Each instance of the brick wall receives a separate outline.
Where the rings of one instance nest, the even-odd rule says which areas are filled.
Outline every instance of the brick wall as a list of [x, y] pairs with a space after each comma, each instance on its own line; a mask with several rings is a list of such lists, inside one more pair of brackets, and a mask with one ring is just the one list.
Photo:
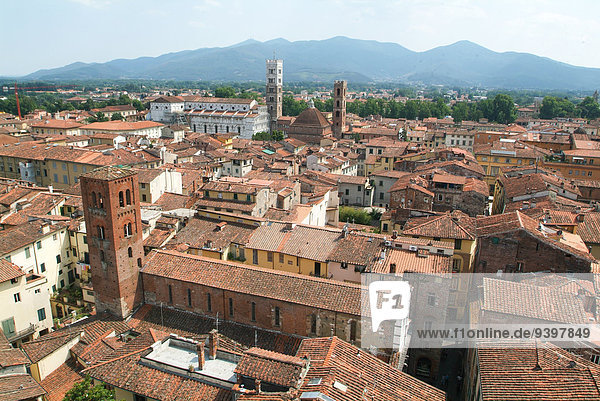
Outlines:
[[[360, 347], [360, 316], [356, 316], [272, 299], [234, 292], [192, 283], [141, 273], [144, 286], [144, 297], [146, 303], [157, 305], [161, 303], [183, 310], [216, 317], [218, 313], [219, 318], [271, 330], [279, 331], [284, 333], [310, 337], [326, 337], [335, 335]], [[356, 340], [351, 342], [351, 331], [352, 321], [356, 322]], [[276, 326], [276, 308], [279, 308], [279, 314], [280, 324]], [[252, 302], [255, 306], [255, 320], [252, 320]], [[233, 316], [230, 312], [229, 298], [233, 306]], [[312, 331], [314, 318], [316, 325], [316, 332]], [[209, 310], [208, 303], [209, 293], [211, 306]], [[188, 299], [188, 289], [190, 295]]]
[[[107, 311], [124, 318], [142, 301], [141, 283], [138, 271], [143, 262], [142, 230], [139, 201], [137, 174], [114, 180], [94, 179], [82, 176], [81, 181], [82, 194], [89, 250], [92, 281], [96, 298], [96, 307], [98, 311]], [[119, 192], [125, 193], [129, 189], [131, 196], [131, 202], [120, 207]], [[131, 223], [131, 235], [125, 237], [124, 226]], [[98, 226], [104, 227], [104, 239], [99, 238]], [[102, 208], [99, 200], [102, 195]]]
[[536, 272], [540, 271], [565, 272], [576, 272], [581, 273], [590, 271], [590, 261], [580, 257], [572, 256], [566, 252], [551, 246], [522, 230], [517, 230], [506, 233], [480, 237], [478, 241], [479, 248], [475, 272], [488, 273], [495, 273], [499, 270], [506, 272], [517, 272], [518, 263], [522, 263], [521, 272]]

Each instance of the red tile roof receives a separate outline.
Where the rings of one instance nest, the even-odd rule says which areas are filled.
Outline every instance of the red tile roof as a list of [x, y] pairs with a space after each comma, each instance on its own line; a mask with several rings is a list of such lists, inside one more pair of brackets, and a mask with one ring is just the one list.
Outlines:
[[30, 127], [35, 128], [63, 129], [71, 129], [80, 127], [84, 124], [69, 120], [62, 120], [48, 119], [42, 121], [38, 123], [31, 124]]
[[559, 236], [555, 230], [543, 227], [540, 230], [540, 223], [527, 215], [519, 211], [490, 216], [477, 216], [477, 237], [489, 236], [507, 233], [517, 230], [522, 230], [551, 246], [573, 255], [577, 257], [585, 259], [590, 262], [595, 262], [595, 258], [590, 253], [585, 251], [585, 245], [579, 246], [582, 241], [579, 236], [566, 232]]
[[476, 237], [474, 220], [463, 212], [456, 210], [451, 213], [446, 213], [440, 216], [422, 217], [410, 219], [404, 227], [403, 235], [408, 236], [422, 236], [436, 238], [458, 239], [465, 240], [474, 240]]
[[237, 263], [223, 261], [171, 251], [154, 251], [147, 259], [141, 273], [151, 275], [200, 284], [205, 286], [298, 304], [355, 315], [360, 315], [360, 304], [363, 291], [359, 285], [337, 282], [329, 280], [249, 266]]
[[[387, 250], [384, 258], [376, 261], [372, 267], [371, 272], [389, 274], [395, 269], [395, 274], [401, 274], [406, 272], [426, 274], [431, 274], [442, 275], [451, 273], [452, 261], [451, 256], [434, 253], [430, 253], [424, 249], [417, 252], [406, 250], [392, 248]], [[391, 265], [395, 265], [393, 270]]]
[[488, 348], [484, 346], [478, 347], [476, 355], [481, 384], [481, 397], [483, 401], [513, 401], [534, 400], [546, 401], [581, 400], [591, 401], [600, 399], [600, 389], [598, 385], [600, 378], [600, 369], [597, 365], [559, 348], [548, 344], [541, 344], [537, 346], [532, 343], [531, 348]]
[[[0, 283], [14, 279], [22, 276], [26, 274], [20, 269], [20, 267], [4, 259], [0, 259]], [[1, 366], [1, 361], [0, 364]]]
[[84, 379], [79, 374], [79, 370], [74, 358], [70, 358], [51, 373], [42, 380], [41, 385], [47, 392], [46, 397], [47, 401], [62, 401], [68, 391], [77, 383]]
[[327, 261], [328, 257], [335, 247], [338, 240], [342, 237], [341, 230], [337, 229], [328, 229], [321, 227], [297, 225], [290, 229], [290, 224], [274, 222], [270, 222], [257, 228], [246, 245], [250, 249], [256, 249], [274, 252], [278, 252], [299, 257], [323, 262]]
[[80, 127], [80, 129], [84, 130], [88, 130], [95, 131], [93, 130], [104, 131], [135, 131], [149, 128], [162, 127], [163, 124], [151, 121], [138, 121], [134, 122], [114, 121], [108, 121], [106, 122], [96, 122]]
[[[401, 371], [396, 369], [372, 355], [336, 337], [324, 338], [305, 339], [297, 353], [297, 357], [307, 357], [310, 361], [310, 369], [304, 380], [301, 390], [303, 394], [310, 392], [319, 392], [337, 401], [352, 401], [370, 399], [383, 401], [412, 400], [433, 401], [437, 400], [441, 401], [447, 399], [444, 392], [413, 377]], [[321, 377], [321, 382], [317, 385], [308, 385], [309, 380]], [[344, 392], [335, 381], [347, 387]]]
[[268, 383], [288, 387], [299, 387], [302, 371], [308, 367], [308, 360], [254, 347], [246, 351], [238, 363], [235, 369], [235, 373], [241, 375], [251, 378], [260, 380], [264, 383]]
[[0, 376], [0, 399], [4, 401], [20, 401], [32, 399], [43, 396], [47, 392], [28, 374], [22, 373], [24, 374], [16, 374]]
[[[517, 282], [488, 278], [483, 278], [483, 302], [481, 306], [483, 310], [504, 314], [542, 320], [550, 322], [555, 322], [577, 324], [589, 324], [589, 320], [583, 304], [583, 300], [576, 294], [557, 288], [533, 285]], [[535, 307], [523, 302], [523, 300], [530, 300], [535, 302]]]

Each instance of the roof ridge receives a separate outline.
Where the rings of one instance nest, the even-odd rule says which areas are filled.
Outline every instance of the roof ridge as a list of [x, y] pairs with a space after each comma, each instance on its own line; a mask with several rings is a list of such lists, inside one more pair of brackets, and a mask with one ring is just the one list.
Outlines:
[[332, 280], [323, 278], [303, 275], [300, 274], [264, 268], [227, 260], [228, 261], [206, 257], [199, 255], [193, 255], [172, 250], [155, 249], [153, 257], [147, 260], [146, 265], [157, 253], [166, 254], [213, 263], [225, 266], [232, 266], [250, 270], [259, 271], [262, 273], [280, 276], [294, 277], [294, 278], [307, 281], [317, 281], [338, 286], [361, 289], [363, 285], [347, 282], [335, 281], [335, 284]]
[[326, 354], [323, 360], [323, 365], [324, 365], [329, 362], [335, 346], [334, 342], [337, 337], [335, 336], [329, 338], [330, 343]]
[[112, 359], [106, 360], [95, 365], [93, 365], [87, 368], [83, 369], [80, 373], [82, 373], [94, 368], [125, 358], [142, 352], [153, 346], [151, 345], [145, 347], [135, 351], [122, 355], [119, 356]]

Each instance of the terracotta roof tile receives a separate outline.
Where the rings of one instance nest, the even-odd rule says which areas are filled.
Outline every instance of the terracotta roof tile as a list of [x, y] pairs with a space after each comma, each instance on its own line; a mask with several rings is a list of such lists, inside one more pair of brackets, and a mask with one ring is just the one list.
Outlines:
[[[338, 401], [352, 401], [366, 399], [373, 399], [385, 401], [400, 400], [420, 400], [424, 401], [445, 400], [446, 396], [444, 392], [388, 365], [374, 356], [336, 337], [305, 339], [297, 353], [297, 357], [309, 357], [311, 367], [304, 380], [301, 392], [319, 392]], [[306, 385], [311, 378], [321, 378], [321, 383], [317, 385]], [[340, 390], [340, 386], [333, 386], [336, 381], [348, 387], [344, 390]]]
[[[488, 311], [554, 322], [578, 324], [588, 324], [589, 320], [583, 305], [583, 300], [578, 296], [562, 289], [489, 278], [483, 278], [483, 300], [482, 309]], [[536, 307], [532, 308], [529, 304], [521, 302], [525, 299], [535, 301]]]
[[466, 240], [474, 240], [476, 237], [474, 219], [460, 211], [456, 210], [451, 213], [447, 213], [437, 216], [414, 218], [409, 220], [404, 227], [403, 235], [408, 236], [416, 235], [418, 236], [446, 238]]
[[0, 376], [0, 398], [4, 401], [19, 401], [33, 399], [43, 396], [47, 392], [28, 374], [13, 374], [11, 375]]
[[41, 385], [47, 392], [46, 397], [47, 401], [62, 401], [67, 392], [77, 383], [84, 379], [79, 374], [79, 370], [74, 358], [71, 358], [68, 360], [42, 380]]
[[242, 293], [320, 308], [355, 315], [360, 315], [360, 304], [363, 291], [359, 285], [336, 282], [330, 280], [260, 268], [198, 256], [189, 255], [171, 251], [153, 251], [147, 260], [142, 270], [143, 274], [169, 278]]
[[298, 387], [300, 383], [301, 373], [308, 365], [308, 360], [297, 357], [282, 354], [253, 347], [246, 351], [238, 363], [235, 369], [235, 373], [251, 378], [260, 380], [264, 383], [268, 383], [288, 387]]
[[489, 348], [481, 345], [477, 350], [477, 362], [480, 374], [482, 401], [514, 401], [531, 400], [554, 401], [573, 399], [590, 401], [600, 399], [600, 391], [598, 384], [600, 373], [599, 366], [549, 344], [541, 344], [536, 347], [532, 342], [531, 348]]
[[[20, 267], [4, 259], [0, 259], [0, 283], [21, 277], [25, 274]], [[0, 362], [0, 365], [2, 365], [2, 362]]]
[[194, 248], [201, 248], [205, 246], [207, 241], [211, 241], [211, 245], [213, 249], [226, 249], [232, 242], [244, 246], [256, 228], [256, 226], [233, 222], [226, 222], [223, 226], [223, 222], [218, 220], [202, 217], [190, 219], [188, 222], [175, 236], [172, 240], [169, 241], [169, 245], [187, 244]]
[[280, 252], [286, 254], [319, 261], [326, 262], [328, 257], [335, 247], [338, 240], [342, 237], [340, 229], [327, 229], [320, 227], [297, 225], [290, 229], [289, 223], [268, 222], [255, 230], [247, 244], [247, 248], [276, 252]]

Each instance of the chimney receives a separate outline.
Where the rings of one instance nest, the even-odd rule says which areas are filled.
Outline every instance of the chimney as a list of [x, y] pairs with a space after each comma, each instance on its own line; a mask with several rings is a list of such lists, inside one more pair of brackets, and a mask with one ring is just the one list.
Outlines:
[[256, 392], [260, 394], [261, 392], [261, 380], [257, 379], [255, 379], [255, 386]]
[[212, 360], [216, 359], [217, 349], [217, 344], [218, 340], [217, 337], [218, 333], [214, 330], [209, 333], [209, 356]]
[[204, 342], [200, 342], [199, 341], [196, 347], [198, 360], [198, 368], [200, 371], [204, 369], [205, 363]]

